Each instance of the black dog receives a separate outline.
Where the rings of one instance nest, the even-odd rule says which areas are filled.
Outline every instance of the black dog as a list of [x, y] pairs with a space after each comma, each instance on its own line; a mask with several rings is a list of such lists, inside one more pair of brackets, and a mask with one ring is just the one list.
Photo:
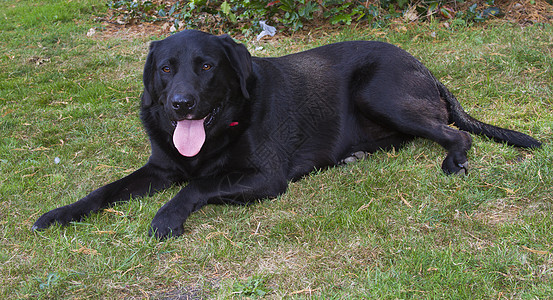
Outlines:
[[152, 194], [174, 184], [188, 183], [178, 194], [161, 208], [152, 221], [150, 233], [158, 237], [176, 236], [183, 233], [183, 224], [190, 214], [209, 203], [227, 203], [246, 204], [261, 199], [275, 197], [285, 192], [289, 181], [298, 179], [316, 169], [336, 165], [362, 153], [399, 146], [416, 137], [428, 138], [442, 145], [448, 153], [441, 167], [446, 174], [466, 173], [467, 164], [466, 152], [471, 146], [471, 136], [465, 131], [483, 135], [518, 147], [533, 148], [542, 145], [538, 141], [524, 134], [482, 123], [469, 116], [456, 99], [420, 62], [403, 50], [387, 43], [362, 41], [337, 43], [278, 58], [263, 58], [251, 57], [245, 46], [234, 42], [229, 36], [214, 36], [203, 32], [187, 30], [151, 44], [143, 75], [145, 88], [142, 98], [141, 119], [150, 138], [152, 151], [150, 159], [142, 168], [119, 180], [98, 189], [75, 203], [55, 209], [41, 216], [34, 225], [34, 229], [45, 229], [54, 223], [67, 224], [118, 201]]

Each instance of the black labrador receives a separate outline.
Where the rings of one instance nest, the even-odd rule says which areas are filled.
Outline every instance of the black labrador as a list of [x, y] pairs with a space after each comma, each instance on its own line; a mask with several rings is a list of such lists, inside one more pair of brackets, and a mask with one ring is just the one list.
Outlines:
[[183, 234], [183, 224], [190, 214], [209, 203], [247, 204], [261, 199], [275, 197], [285, 192], [289, 181], [298, 179], [316, 169], [337, 165], [368, 152], [397, 147], [418, 136], [437, 142], [448, 151], [441, 168], [447, 174], [464, 174], [467, 168], [467, 151], [471, 146], [470, 133], [480, 134], [517, 147], [536, 148], [542, 144], [528, 135], [482, 123], [467, 114], [453, 95], [414, 57], [397, 47], [383, 42], [365, 41], [341, 42], [278, 58], [252, 57], [244, 45], [236, 43], [228, 35], [216, 36], [198, 31], [187, 30], [151, 44], [143, 74], [144, 88], [141, 107], [141, 119], [150, 138], [151, 156], [144, 166], [128, 176], [95, 190], [79, 201], [53, 210], [42, 215], [32, 227], [37, 230], [44, 229], [55, 223], [64, 225], [82, 218], [115, 202], [152, 194], [175, 184], [188, 184], [158, 211], [151, 224], [150, 234], [162, 238]]

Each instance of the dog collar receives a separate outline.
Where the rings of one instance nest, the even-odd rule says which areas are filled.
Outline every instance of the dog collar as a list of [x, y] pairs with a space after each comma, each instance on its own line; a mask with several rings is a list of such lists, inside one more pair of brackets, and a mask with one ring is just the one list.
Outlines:
[[230, 123], [229, 126], [229, 127], [233, 127], [239, 125], [239, 122], [235, 121], [234, 121]]

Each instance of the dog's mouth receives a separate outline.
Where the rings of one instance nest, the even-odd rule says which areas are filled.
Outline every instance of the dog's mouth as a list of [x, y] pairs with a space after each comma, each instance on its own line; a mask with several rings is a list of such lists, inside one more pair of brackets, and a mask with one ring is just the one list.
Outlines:
[[217, 115], [221, 109], [223, 107], [219, 106], [218, 106], [208, 114], [204, 120], [204, 123], [206, 127], [207, 127], [211, 126]]
[[[222, 106], [218, 106], [209, 113], [203, 118], [197, 120], [203, 120], [206, 127], [210, 127], [212, 124], [216, 116], [219, 112], [221, 110]], [[174, 129], [177, 125], [177, 123], [180, 121], [172, 120], [171, 123]], [[186, 120], [194, 121], [194, 119], [186, 119], [185, 117], [185, 121]]]
[[216, 118], [222, 107], [218, 106], [203, 118], [199, 119], [185, 119], [178, 121], [174, 121], [172, 122], [175, 129], [173, 135], [173, 141], [174, 145], [181, 155], [188, 157], [193, 157], [199, 153], [205, 141], [206, 137], [205, 129], [211, 126]]

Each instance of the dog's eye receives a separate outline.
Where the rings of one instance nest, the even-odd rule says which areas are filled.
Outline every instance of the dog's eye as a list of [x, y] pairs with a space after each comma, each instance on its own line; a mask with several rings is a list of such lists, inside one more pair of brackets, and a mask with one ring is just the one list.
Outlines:
[[212, 67], [212, 65], [208, 64], [203, 64], [202, 69], [202, 70], [206, 71], [211, 69]]
[[167, 66], [164, 66], [160, 69], [165, 73], [169, 73], [171, 72], [171, 68]]

